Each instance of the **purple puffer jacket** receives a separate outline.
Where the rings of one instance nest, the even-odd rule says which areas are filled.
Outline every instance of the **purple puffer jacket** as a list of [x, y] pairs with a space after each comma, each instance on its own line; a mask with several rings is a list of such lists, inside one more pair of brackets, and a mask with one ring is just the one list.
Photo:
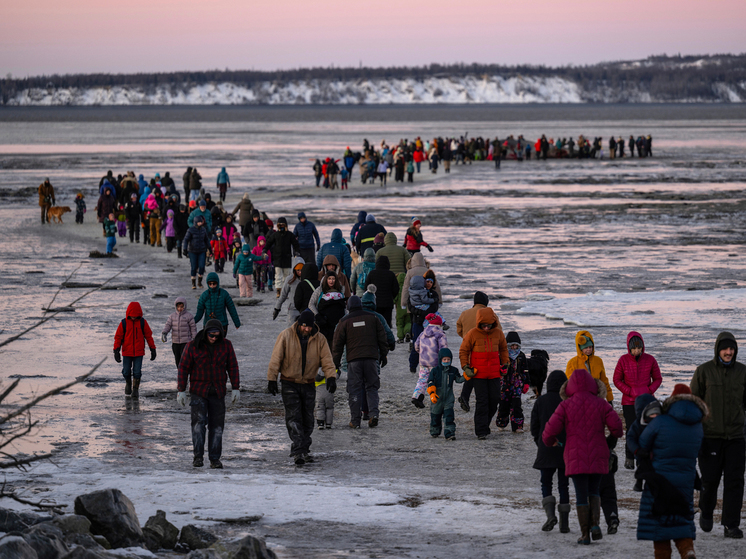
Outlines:
[[193, 315], [186, 310], [186, 299], [183, 297], [178, 297], [175, 301], [175, 305], [179, 303], [184, 303], [184, 309], [180, 314], [177, 310], [170, 315], [164, 327], [162, 334], [166, 335], [170, 330], [172, 333], [172, 343], [177, 344], [181, 344], [189, 342], [196, 336], [197, 330]]
[[418, 337], [414, 345], [415, 349], [419, 354], [419, 362], [422, 367], [434, 367], [439, 364], [438, 357], [439, 350], [447, 347], [447, 339], [446, 335], [440, 326], [430, 324], [425, 329]]
[[175, 214], [173, 210], [169, 209], [167, 212], [167, 218], [165, 226], [165, 233], [166, 237], [176, 237], [176, 231], [174, 225], [174, 216]]
[[[622, 393], [622, 405], [634, 405], [636, 398], [644, 394], [654, 394], [662, 382], [661, 371], [655, 358], [645, 352], [644, 340], [638, 332], [633, 331], [628, 334], [627, 341], [628, 352], [618, 360], [613, 377], [613, 383]], [[630, 340], [636, 336], [643, 340], [643, 353], [636, 359], [629, 351]]]
[[542, 440], [547, 447], [552, 447], [563, 429], [567, 435], [564, 452], [565, 473], [568, 477], [577, 474], [605, 474], [609, 472], [609, 450], [605, 436], [605, 427], [608, 426], [612, 435], [620, 439], [623, 434], [622, 422], [613, 408], [605, 399], [606, 388], [603, 383], [592, 378], [586, 369], [576, 369], [559, 393], [565, 399], [557, 408], [548, 422], [542, 435]]

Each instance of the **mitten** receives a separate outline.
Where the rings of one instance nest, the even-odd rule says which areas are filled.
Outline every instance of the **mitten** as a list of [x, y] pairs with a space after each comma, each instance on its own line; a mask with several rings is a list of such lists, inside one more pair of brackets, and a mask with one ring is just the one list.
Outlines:
[[430, 395], [430, 399], [433, 404], [437, 403], [439, 399], [439, 398], [436, 392], [436, 386], [429, 386], [427, 389], [428, 394]]
[[524, 384], [522, 391], [523, 394], [526, 394], [530, 389], [530, 385], [528, 384]]

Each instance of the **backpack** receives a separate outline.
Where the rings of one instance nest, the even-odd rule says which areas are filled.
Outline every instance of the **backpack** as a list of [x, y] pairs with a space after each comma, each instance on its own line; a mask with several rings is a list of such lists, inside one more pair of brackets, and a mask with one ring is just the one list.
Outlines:
[[[126, 333], [126, 322], [127, 322], [126, 318], [121, 321], [122, 331], [122, 335], [123, 339]], [[141, 332], [142, 332], [144, 337], [144, 326], [145, 322], [144, 317], [140, 317]]]
[[361, 290], [366, 290], [366, 283], [368, 274], [375, 268], [375, 263], [364, 262], [360, 273], [358, 274], [357, 285]]

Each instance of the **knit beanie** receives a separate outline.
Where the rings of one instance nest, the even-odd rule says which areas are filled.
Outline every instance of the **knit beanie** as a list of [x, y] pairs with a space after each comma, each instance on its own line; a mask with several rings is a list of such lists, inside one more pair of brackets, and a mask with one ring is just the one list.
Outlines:
[[374, 244], [383, 244], [384, 242], [384, 237], [385, 237], [383, 232], [379, 232], [374, 238]]
[[594, 346], [593, 342], [590, 337], [580, 336], [579, 340], [579, 348], [582, 350], [589, 347], [593, 347]]
[[633, 349], [638, 348], [642, 349], [643, 347], [643, 343], [642, 339], [638, 336], [633, 336], [630, 340], [628, 345], [629, 349]]
[[369, 213], [366, 217], [366, 223], [375, 222], [375, 218], [373, 214]]
[[297, 320], [298, 324], [302, 326], [306, 326], [313, 327], [315, 323], [314, 313], [308, 309], [305, 309], [300, 315]]
[[417, 225], [421, 225], [421, 221], [416, 217], [412, 217], [411, 224], [412, 227], [416, 227]]
[[362, 307], [362, 303], [360, 297], [356, 296], [357, 295], [353, 295], [349, 298], [348, 302], [347, 307], [349, 311], [361, 309]]
[[506, 337], [506, 341], [508, 345], [515, 343], [520, 345], [521, 341], [520, 337], [517, 332], [513, 331], [512, 331], [508, 333]]
[[692, 394], [690, 387], [685, 384], [677, 383], [679, 384], [676, 384], [672, 393], [671, 396], [674, 396], [682, 394]]
[[287, 226], [287, 221], [285, 217], [280, 217], [277, 222], [279, 227], [280, 224]]
[[473, 301], [475, 305], [477, 304], [481, 304], [485, 306], [489, 306], [489, 297], [484, 293], [480, 291], [476, 291], [474, 295]]
[[438, 315], [434, 313], [431, 313], [426, 316], [425, 320], [431, 325], [435, 325], [439, 326], [443, 324], [443, 322], [442, 318]]
[[737, 351], [737, 344], [735, 340], [731, 338], [723, 338], [718, 344], [717, 352], [718, 352], [724, 349], [731, 348]]
[[376, 304], [376, 298], [375, 294], [377, 289], [375, 285], [369, 284], [366, 291], [361, 298], [362, 304], [364, 306], [367, 304], [372, 304], [375, 308]]

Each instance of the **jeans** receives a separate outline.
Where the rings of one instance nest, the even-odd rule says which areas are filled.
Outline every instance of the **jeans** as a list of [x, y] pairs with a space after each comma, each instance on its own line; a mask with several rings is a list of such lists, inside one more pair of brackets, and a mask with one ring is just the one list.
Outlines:
[[723, 495], [722, 525], [730, 528], [739, 527], [744, 493], [744, 474], [746, 458], [746, 442], [744, 438], [730, 440], [714, 438], [704, 438], [700, 449], [698, 462], [701, 471], [702, 485], [699, 502], [703, 517], [711, 518], [717, 502], [718, 487], [722, 475], [724, 484]]
[[143, 359], [143, 356], [134, 357], [126, 356], [122, 356], [122, 366], [123, 364], [122, 373], [124, 378], [128, 379], [132, 377], [136, 379], [140, 379]]
[[314, 428], [314, 413], [316, 390], [314, 383], [303, 384], [285, 381], [281, 381], [281, 394], [285, 412], [286, 427], [291, 441], [291, 456], [307, 454], [312, 443], [311, 435]]
[[589, 496], [599, 496], [600, 492], [601, 474], [577, 474], [572, 476], [572, 480], [575, 487], [576, 497], [576, 505], [589, 505]]
[[222, 454], [222, 437], [225, 420], [225, 403], [224, 398], [218, 397], [213, 388], [206, 398], [191, 393], [191, 418], [194, 458], [203, 458], [206, 426], [208, 431], [208, 457], [211, 462], [219, 460]]
[[379, 400], [378, 391], [380, 387], [380, 379], [376, 360], [372, 359], [360, 359], [348, 363], [348, 369], [347, 390], [352, 424], [359, 426], [361, 418], [361, 395], [363, 387], [365, 388], [370, 418], [377, 418], [379, 415]]
[[490, 424], [492, 419], [497, 411], [500, 395], [501, 380], [499, 378], [489, 379], [483, 379], [473, 378], [476, 401], [474, 415], [474, 424], [476, 437], [490, 435]]
[[116, 236], [106, 237], [106, 253], [109, 254], [113, 253], [113, 249], [116, 244]]
[[560, 499], [560, 504], [569, 504], [569, 480], [565, 475], [564, 468], [542, 468], [540, 471], [540, 476], [542, 493], [542, 497], [547, 497], [552, 495], [553, 476], [556, 471], [557, 474], [557, 486]]
[[198, 273], [201, 277], [205, 272], [206, 252], [197, 253], [189, 252], [189, 257], [191, 265], [191, 277], [195, 277]]
[[198, 188], [197, 190], [191, 190], [190, 193], [189, 198], [190, 202], [192, 200], [196, 201], [199, 197], [200, 192]]

